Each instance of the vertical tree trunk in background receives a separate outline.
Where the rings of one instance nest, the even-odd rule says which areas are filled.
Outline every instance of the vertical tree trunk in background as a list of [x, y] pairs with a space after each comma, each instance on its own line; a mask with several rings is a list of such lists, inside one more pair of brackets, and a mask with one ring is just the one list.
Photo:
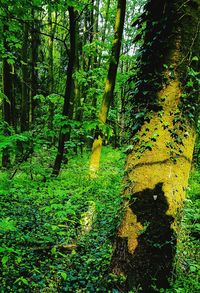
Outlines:
[[[113, 93], [114, 91], [117, 71], [119, 60], [121, 44], [124, 22], [125, 18], [126, 4], [126, 0], [118, 0], [116, 20], [115, 23], [114, 39], [113, 41], [112, 50], [109, 67], [108, 74], [106, 82], [100, 110], [99, 115], [99, 119], [100, 123], [105, 124], [106, 122], [111, 101], [113, 97]], [[94, 174], [98, 171], [99, 167], [101, 153], [102, 145], [102, 132], [96, 131], [94, 140], [92, 148], [92, 152], [90, 164], [90, 175]]]
[[110, 0], [107, 0], [106, 7], [105, 24], [104, 22], [104, 24], [102, 36], [102, 43], [106, 42], [105, 41], [106, 35], [107, 26], [108, 22], [109, 11], [110, 7]]
[[[94, 40], [94, 32], [95, 26], [94, 19], [95, 21], [94, 10], [94, 0], [92, 0], [91, 3], [92, 8], [89, 13], [89, 16], [88, 29], [89, 30], [88, 33], [89, 42], [91, 45]], [[92, 66], [92, 58], [93, 60], [92, 56], [89, 56], [88, 61], [88, 66], [87, 70], [90, 70]]]
[[[75, 78], [74, 81], [74, 116], [75, 120], [80, 121], [82, 120], [82, 116], [81, 101], [81, 95], [80, 86], [77, 80], [77, 78]], [[78, 21], [76, 21], [75, 28], [75, 51], [75, 59], [74, 70], [75, 72], [79, 70], [80, 66], [79, 57], [79, 50], [80, 38], [79, 29], [79, 25]]]
[[[84, 46], [88, 43], [89, 39], [89, 30], [88, 23], [90, 19], [89, 14], [90, 11], [88, 9], [84, 11], [84, 18], [83, 22], [84, 20], [83, 35], [83, 42], [82, 46], [84, 49]], [[83, 57], [82, 63], [83, 61], [83, 69], [84, 71], [88, 70], [88, 65], [89, 63], [85, 53], [83, 49], [82, 59]]]
[[[94, 19], [94, 25], [93, 40], [94, 42], [98, 40], [99, 38], [98, 32], [99, 28], [99, 15], [100, 1], [98, 0], [96, 2], [95, 8]], [[100, 53], [98, 51], [98, 47], [96, 43], [95, 47], [96, 46], [95, 54], [93, 56], [91, 64], [92, 64], [92, 69], [94, 69], [100, 67]], [[94, 93], [92, 99], [92, 106], [95, 110], [97, 107], [97, 95], [98, 94]], [[95, 112], [94, 112], [91, 118], [94, 119], [96, 118], [96, 116]]]
[[38, 85], [38, 70], [36, 69], [38, 60], [38, 50], [40, 41], [38, 31], [38, 19], [36, 18], [36, 14], [34, 9], [32, 9], [32, 20], [31, 39], [31, 83], [30, 100], [29, 121], [30, 123], [34, 123], [35, 117], [35, 109], [37, 105], [37, 101], [33, 99], [35, 98], [33, 97], [37, 95]]
[[[54, 38], [56, 27], [56, 25], [53, 25], [52, 21], [52, 14], [51, 7], [49, 4], [48, 11], [48, 15], [49, 33], [50, 37], [49, 35], [48, 46], [49, 44], [48, 51], [48, 73], [49, 77], [48, 84], [49, 90], [48, 88], [48, 93], [51, 94], [54, 92], [54, 73], [53, 58]], [[54, 104], [50, 101], [49, 102], [49, 129], [52, 129], [53, 125], [54, 108]], [[57, 15], [56, 13], [55, 20], [55, 24], [57, 20]]]
[[[10, 133], [11, 135], [9, 127], [13, 126], [14, 118], [15, 113], [13, 112], [14, 110], [13, 105], [12, 84], [12, 76], [11, 71], [12, 73], [12, 67], [8, 62], [8, 57], [7, 57], [3, 59], [3, 64], [2, 68], [3, 68], [2, 82], [3, 88], [3, 92], [5, 96], [3, 100], [3, 118], [5, 123], [4, 130], [4, 135], [9, 137]], [[7, 147], [3, 149], [2, 160], [2, 166], [6, 168], [8, 168], [10, 164], [10, 160], [9, 149]], [[6, 32], [8, 28], [5, 24], [3, 30], [3, 41], [5, 52], [6, 53], [8, 54], [10, 52], [9, 47], [9, 45], [6, 39]]]
[[16, 122], [17, 118], [16, 109], [16, 104], [15, 87], [15, 82], [16, 74], [15, 69], [16, 71], [15, 64], [13, 64], [10, 67], [11, 72], [10, 70], [11, 87], [11, 105], [10, 103], [11, 111], [11, 124], [14, 130], [15, 129], [16, 131], [17, 124], [17, 120]]
[[[4, 127], [4, 134], [5, 136], [9, 136], [10, 134], [9, 126], [11, 126], [11, 115], [10, 98], [12, 94], [11, 91], [11, 78], [10, 74], [11, 66], [6, 62], [8, 61], [4, 59], [3, 62], [3, 91], [5, 96], [3, 102], [3, 113], [4, 121], [6, 124]], [[6, 147], [7, 148], [3, 149], [2, 160], [2, 166], [6, 168], [9, 167], [10, 163], [9, 149]]]
[[22, 88], [21, 107], [21, 132], [25, 131], [29, 129], [29, 108], [30, 104], [29, 101], [29, 86], [28, 88], [29, 81], [28, 62], [28, 28], [27, 23], [24, 23], [23, 26], [23, 36], [22, 55]]
[[[99, 18], [100, 10], [99, 12], [100, 8], [100, 0], [96, 0], [95, 10], [94, 19], [94, 39], [97, 40], [99, 39], [99, 35], [98, 37], [99, 31]], [[98, 50], [97, 44], [96, 46], [96, 52], [94, 58], [94, 66], [96, 67], [100, 66], [98, 62], [99, 55]]]
[[[195, 140], [195, 116], [199, 102], [198, 97], [195, 93], [195, 83], [193, 79], [193, 86], [189, 88], [188, 77], [192, 67], [194, 71], [196, 61], [192, 61], [192, 57], [199, 55], [199, 16], [200, 1], [187, 1], [181, 0], [171, 1], [161, 0], [163, 1], [151, 0], [146, 4], [147, 16], [147, 30], [145, 35], [141, 63], [141, 73], [138, 79], [143, 81], [142, 85], [138, 84], [139, 91], [133, 97], [133, 101], [139, 109], [141, 115], [146, 110], [147, 115], [132, 142], [133, 148], [127, 157], [126, 166], [125, 190], [124, 195], [127, 199], [125, 205], [125, 213], [116, 238], [115, 249], [112, 262], [112, 267], [115, 274], [126, 276], [126, 283], [122, 290], [124, 292], [141, 288], [139, 292], [158, 292], [155, 288], [167, 288], [172, 274], [173, 261], [176, 250], [176, 242], [180, 212], [185, 196]], [[159, 73], [159, 79], [155, 76]], [[155, 84], [156, 79], [159, 84]]]
[[[68, 9], [69, 13], [69, 18], [70, 26], [69, 30], [70, 34], [70, 42], [69, 61], [67, 71], [67, 76], [65, 93], [64, 100], [63, 113], [61, 114], [67, 118], [71, 119], [73, 114], [73, 111], [71, 103], [72, 92], [73, 80], [73, 74], [75, 63], [75, 57], [76, 47], [75, 49], [76, 41], [76, 21], [74, 9], [73, 7], [69, 7]], [[70, 136], [70, 125], [66, 125], [62, 127], [61, 128], [59, 136], [58, 149], [58, 150], [53, 169], [52, 175], [56, 176], [59, 174], [63, 157], [64, 151], [64, 145], [67, 140], [69, 140]]]
[[[108, 24], [109, 13], [110, 5], [110, 0], [107, 0], [106, 7], [105, 20], [103, 28], [102, 36], [101, 39], [103, 45], [105, 43], [106, 35], [107, 28]], [[102, 57], [102, 52], [99, 57], [99, 66], [101, 65]]]

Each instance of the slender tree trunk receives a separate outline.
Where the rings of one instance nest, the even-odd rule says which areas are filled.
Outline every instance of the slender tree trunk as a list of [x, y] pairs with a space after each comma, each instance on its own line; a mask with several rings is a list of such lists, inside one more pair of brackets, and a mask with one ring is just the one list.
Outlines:
[[16, 75], [15, 68], [15, 64], [12, 64], [11, 66], [11, 70], [10, 75], [12, 88], [11, 86], [11, 106], [10, 104], [11, 110], [11, 124], [14, 130], [15, 129], [16, 131], [17, 125], [17, 121], [16, 104], [16, 98], [15, 83]]
[[107, 26], [108, 24], [108, 20], [110, 5], [110, 0], [107, 0], [106, 7], [105, 24], [104, 22], [104, 24], [102, 36], [102, 43], [106, 42], [105, 41], [106, 35]]
[[[93, 36], [93, 40], [96, 41], [99, 39], [98, 33], [99, 27], [99, 10], [100, 2], [101, 1], [97, 0], [95, 6], [96, 10], [93, 19], [94, 17], [94, 25], [93, 23], [94, 29]], [[100, 65], [99, 61], [100, 59], [100, 54], [98, 52], [98, 47], [96, 44], [96, 51], [92, 59], [91, 65], [92, 63], [92, 69], [98, 68]], [[97, 95], [98, 94], [94, 93], [92, 99], [92, 106], [95, 110], [97, 107]], [[95, 112], [94, 112], [91, 118], [94, 119], [96, 118], [96, 116]], [[97, 83], [96, 86], [98, 86]]]
[[[64, 99], [63, 114], [64, 117], [71, 119], [73, 114], [73, 111], [71, 103], [72, 94], [73, 78], [73, 74], [75, 62], [75, 55], [76, 47], [75, 49], [76, 39], [76, 35], [75, 37], [76, 29], [76, 21], [74, 9], [73, 7], [69, 7], [68, 9], [69, 13], [70, 27], [69, 32], [70, 30], [70, 45], [69, 60], [67, 72], [67, 77], [65, 93]], [[58, 152], [55, 161], [53, 169], [52, 175], [56, 176], [59, 174], [63, 157], [64, 151], [64, 145], [67, 140], [69, 140], [70, 136], [70, 126], [68, 125], [64, 125], [66, 126], [61, 127], [60, 134], [59, 133]]]
[[[94, 17], [94, 39], [97, 40], [99, 39], [98, 32], [99, 34], [99, 16], [100, 10], [99, 12], [100, 8], [100, 0], [96, 0], [95, 12]], [[94, 57], [94, 64], [95, 68], [98, 67], [99, 63], [98, 62], [99, 55], [98, 51], [98, 47], [96, 44], [96, 53]]]
[[[92, 43], [94, 39], [94, 25], [95, 27], [94, 19], [95, 21], [94, 12], [94, 0], [92, 0], [91, 4], [92, 8], [90, 12], [89, 11], [88, 20], [88, 39], [90, 44], [92, 44]], [[92, 56], [89, 56], [88, 58], [87, 71], [91, 69], [92, 67], [92, 60], [93, 60]]]
[[21, 108], [21, 132], [25, 131], [29, 129], [29, 104], [30, 106], [29, 99], [29, 90], [28, 85], [29, 81], [28, 62], [28, 27], [27, 23], [24, 23], [23, 28], [23, 36], [22, 55], [22, 62], [23, 60], [22, 67], [22, 89]]
[[[80, 121], [82, 121], [83, 111], [82, 113], [81, 104], [81, 93], [80, 86], [76, 78], [74, 80], [74, 116], [75, 120]], [[76, 25], [75, 42], [75, 59], [74, 70], [75, 72], [79, 70], [80, 66], [79, 57], [79, 43], [80, 45], [79, 37], [80, 39], [79, 30], [79, 24], [76, 20]]]
[[[49, 76], [48, 85], [49, 91], [48, 89], [49, 94], [52, 94], [54, 90], [54, 66], [53, 62], [54, 44], [54, 38], [56, 27], [56, 25], [53, 25], [52, 22], [52, 15], [51, 6], [49, 6], [48, 11], [48, 16], [49, 30], [49, 34], [50, 36], [48, 42], [49, 47], [48, 48], [48, 74]], [[53, 127], [54, 106], [54, 105], [50, 100], [49, 105], [49, 120], [48, 125], [49, 123], [49, 129], [52, 129]], [[55, 17], [55, 23], [57, 20], [57, 13]]]
[[[105, 20], [103, 28], [102, 36], [101, 40], [103, 45], [105, 43], [106, 35], [106, 33], [108, 25], [109, 12], [110, 8], [110, 0], [107, 0], [106, 7]], [[99, 59], [99, 67], [101, 64], [102, 58], [102, 54], [100, 54]]]
[[[113, 95], [115, 84], [117, 71], [119, 60], [121, 44], [125, 16], [126, 4], [126, 0], [118, 0], [117, 12], [115, 26], [114, 38], [112, 47], [112, 51], [110, 61], [107, 79], [106, 82], [100, 110], [99, 115], [99, 119], [100, 123], [105, 124], [107, 119], [108, 113]], [[92, 152], [90, 164], [90, 171], [91, 175], [96, 173], [98, 171], [99, 167], [101, 153], [102, 145], [102, 134], [100, 131], [96, 131], [94, 140], [92, 148]]]
[[[3, 75], [2, 81], [4, 97], [3, 102], [3, 118], [5, 123], [4, 130], [4, 135], [9, 137], [11, 133], [9, 128], [13, 125], [14, 117], [11, 117], [15, 115], [13, 107], [12, 82], [12, 76], [11, 71], [12, 73], [12, 67], [8, 62], [8, 58], [4, 58], [3, 61]], [[7, 147], [3, 149], [2, 160], [2, 166], [6, 168], [10, 167], [10, 159], [9, 148]], [[9, 51], [9, 46], [5, 38], [5, 34], [3, 40], [3, 42], [5, 51], [7, 54], [10, 50]], [[6, 25], [4, 25], [3, 30], [4, 34], [8, 29]]]
[[34, 123], [35, 119], [35, 109], [37, 105], [37, 101], [33, 98], [36, 96], [38, 89], [38, 70], [36, 69], [38, 60], [38, 50], [40, 41], [38, 31], [38, 19], [36, 18], [36, 14], [34, 9], [32, 9], [32, 22], [31, 41], [31, 82], [30, 99], [29, 104], [30, 102], [29, 113], [29, 121], [31, 124]]
[[[198, 97], [195, 93], [195, 78], [191, 89], [190, 85], [192, 76], [188, 75], [191, 70], [195, 70], [197, 60], [192, 62], [192, 57], [199, 55], [199, 21], [198, 17], [200, 1], [186, 1], [182, 0], [172, 1], [161, 1], [151, 0], [146, 7], [148, 12], [147, 25], [141, 59], [141, 68], [138, 80], [143, 76], [142, 85], [138, 82], [138, 89], [132, 99], [133, 109], [137, 117], [146, 114], [136, 135], [132, 140], [133, 145], [127, 158], [124, 196], [127, 197], [124, 207], [125, 213], [116, 237], [115, 250], [113, 255], [112, 266], [114, 272], [119, 275], [124, 275], [126, 279], [125, 285], [121, 289], [124, 293], [141, 287], [140, 292], [158, 292], [159, 288], [168, 288], [172, 270], [173, 261], [176, 250], [176, 243], [180, 213], [187, 187], [195, 140], [195, 118], [199, 102]], [[136, 108], [139, 108], [139, 113], [135, 112]], [[155, 22], [158, 26], [151, 26]], [[156, 40], [150, 44], [149, 40]]]
[[[11, 91], [11, 78], [10, 74], [11, 66], [6, 62], [8, 61], [4, 59], [3, 62], [3, 87], [4, 95], [7, 97], [4, 97], [3, 106], [3, 111], [4, 121], [6, 124], [4, 127], [4, 134], [5, 136], [9, 136], [10, 135], [10, 131], [9, 127], [11, 126], [11, 111], [10, 102], [11, 102], [10, 98], [12, 94]], [[7, 147], [3, 149], [2, 160], [2, 166], [6, 168], [9, 167], [10, 163], [10, 159], [9, 150]]]

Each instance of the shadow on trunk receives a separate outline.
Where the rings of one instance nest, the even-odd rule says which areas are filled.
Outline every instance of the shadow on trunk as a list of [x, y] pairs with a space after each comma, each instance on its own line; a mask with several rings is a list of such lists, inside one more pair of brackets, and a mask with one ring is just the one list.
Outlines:
[[165, 214], [168, 209], [168, 204], [163, 192], [162, 187], [163, 183], [158, 183], [154, 189], [146, 189], [133, 195], [129, 206], [134, 214], [137, 216], [137, 221], [141, 223], [143, 229], [137, 239], [138, 244], [132, 255], [128, 250], [127, 237], [122, 238], [118, 236], [116, 240], [116, 248], [113, 256], [112, 267], [113, 272], [117, 274], [123, 274], [127, 277], [126, 282], [121, 288], [122, 292], [127, 292], [132, 289], [138, 290], [135, 292], [159, 292], [159, 288], [169, 288], [169, 280], [172, 276], [173, 260], [175, 255], [176, 241], [176, 236], [174, 232], [171, 228], [174, 218], [171, 216]]

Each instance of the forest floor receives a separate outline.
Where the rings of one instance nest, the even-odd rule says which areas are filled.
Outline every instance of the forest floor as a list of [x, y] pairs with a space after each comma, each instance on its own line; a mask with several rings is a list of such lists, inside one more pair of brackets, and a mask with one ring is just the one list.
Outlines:
[[[103, 153], [100, 172], [95, 180], [89, 178], [88, 174], [89, 154], [77, 155], [70, 159], [69, 164], [64, 167], [59, 177], [55, 179], [50, 178], [50, 169], [43, 159], [46, 154], [41, 155], [40, 160], [33, 158], [22, 164], [13, 179], [9, 179], [10, 174], [4, 172], [0, 173], [0, 255], [2, 265], [0, 269], [0, 292], [116, 292], [121, 292], [116, 289], [109, 290], [116, 281], [116, 276], [109, 272], [109, 267], [112, 254], [112, 242], [122, 214], [122, 201], [121, 192], [123, 188], [124, 152], [105, 147]], [[179, 239], [174, 271], [174, 278], [171, 289], [159, 292], [195, 293], [200, 292], [198, 280], [200, 272], [199, 265], [200, 255], [198, 254], [200, 225], [199, 207], [200, 199], [200, 171], [194, 170], [191, 175], [188, 196], [183, 213], [183, 217]]]

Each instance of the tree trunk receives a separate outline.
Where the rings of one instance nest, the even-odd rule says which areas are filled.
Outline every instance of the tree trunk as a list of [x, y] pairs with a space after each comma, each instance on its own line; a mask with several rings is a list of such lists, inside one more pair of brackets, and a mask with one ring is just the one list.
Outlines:
[[[7, 57], [3, 59], [3, 63], [2, 70], [3, 68], [2, 80], [3, 92], [5, 96], [4, 95], [3, 104], [3, 118], [5, 123], [4, 130], [4, 135], [7, 136], [11, 135], [10, 129], [9, 129], [12, 125], [13, 127], [15, 113], [14, 112], [14, 102], [13, 104], [14, 99], [12, 93], [13, 84], [12, 73], [12, 67], [8, 62], [8, 58], [10, 57]], [[2, 166], [6, 168], [10, 167], [10, 161], [9, 148], [7, 147], [3, 149], [2, 160]], [[10, 51], [8, 42], [7, 42], [5, 37], [5, 33], [8, 29], [6, 25], [4, 25], [3, 28], [3, 40], [4, 48], [7, 55]]]
[[31, 124], [34, 123], [35, 119], [35, 110], [38, 102], [33, 98], [36, 96], [38, 88], [38, 70], [36, 69], [38, 60], [38, 50], [40, 42], [40, 40], [38, 32], [38, 19], [36, 18], [36, 14], [34, 9], [32, 9], [32, 19], [33, 17], [31, 36], [31, 85], [30, 98], [29, 105], [30, 103], [29, 117], [29, 121]]
[[24, 23], [23, 26], [23, 36], [22, 55], [22, 62], [23, 60], [22, 67], [22, 89], [21, 108], [21, 132], [25, 131], [29, 129], [29, 105], [30, 107], [29, 98], [29, 90], [28, 85], [29, 81], [28, 64], [28, 27], [27, 23]]
[[[67, 77], [65, 93], [64, 99], [63, 114], [64, 117], [71, 119], [73, 114], [73, 111], [71, 103], [72, 92], [73, 80], [73, 74], [75, 63], [75, 55], [76, 35], [75, 37], [76, 29], [76, 21], [74, 9], [73, 7], [69, 7], [68, 9], [69, 13], [70, 25], [69, 32], [70, 30], [70, 45], [69, 60], [67, 72]], [[59, 174], [63, 157], [64, 151], [64, 146], [65, 142], [69, 140], [70, 136], [70, 126], [66, 124], [65, 126], [61, 127], [60, 134], [59, 133], [58, 152], [55, 161], [52, 174], [53, 176], [57, 176]]]
[[106, 35], [107, 26], [108, 22], [109, 11], [110, 7], [110, 0], [107, 0], [106, 7], [105, 24], [104, 22], [104, 24], [102, 36], [102, 43], [106, 42], [105, 41]]
[[[83, 111], [82, 113], [81, 104], [81, 91], [80, 86], [76, 78], [75, 77], [73, 86], [74, 98], [74, 119], [78, 121], [82, 121]], [[79, 58], [80, 56], [80, 43], [81, 45], [80, 38], [79, 29], [79, 25], [78, 21], [76, 21], [75, 26], [75, 56], [74, 71], [76, 72], [79, 70], [80, 66]], [[77, 18], [77, 15], [76, 16]]]
[[[116, 237], [115, 248], [112, 261], [112, 269], [116, 274], [125, 276], [126, 282], [122, 289], [124, 293], [140, 287], [140, 292], [158, 292], [155, 288], [168, 288], [172, 270], [173, 260], [175, 256], [179, 219], [187, 187], [195, 140], [195, 125], [198, 103], [198, 99], [195, 89], [196, 84], [195, 77], [196, 58], [191, 58], [199, 55], [199, 22], [198, 17], [200, 1], [186, 1], [182, 0], [172, 1], [161, 1], [151, 0], [146, 4], [147, 17], [146, 21], [147, 25], [140, 63], [140, 71], [138, 78], [137, 88], [132, 98], [133, 108], [135, 112], [135, 120], [144, 115], [137, 133], [132, 140], [132, 148], [127, 157], [124, 195], [126, 199], [124, 207], [125, 213]], [[135, 110], [139, 108], [139, 114]]]
[[[100, 6], [100, 0], [97, 0], [96, 2], [94, 18], [94, 39], [97, 40], [98, 40], [99, 36], [98, 38], [99, 28], [99, 22]], [[100, 68], [100, 63], [98, 61], [99, 56], [100, 58], [98, 51], [98, 47], [96, 44], [96, 51], [95, 55], [93, 59], [94, 59], [94, 66], [95, 68], [99, 66]]]
[[[48, 18], [49, 28], [49, 32], [48, 49], [48, 91], [49, 95], [53, 93], [54, 91], [54, 66], [53, 62], [54, 48], [54, 38], [56, 27], [56, 25], [54, 24], [53, 26], [52, 21], [52, 10], [50, 5], [49, 4], [48, 11]], [[51, 129], [52, 131], [53, 125], [54, 109], [54, 105], [50, 100], [49, 102], [49, 122], [48, 120], [49, 129]], [[55, 19], [55, 23], [57, 22], [57, 14], [56, 12]]]
[[[125, 16], [126, 4], [126, 0], [118, 0], [117, 12], [115, 24], [114, 40], [113, 41], [112, 50], [109, 67], [108, 74], [105, 86], [104, 93], [100, 110], [99, 115], [99, 119], [100, 123], [105, 124], [107, 119], [108, 113], [113, 95], [115, 84], [117, 71], [119, 60], [121, 44]], [[92, 148], [92, 152], [90, 164], [90, 171], [91, 175], [96, 173], [98, 171], [99, 167], [101, 153], [102, 145], [102, 133], [97, 130], [95, 134], [95, 137]]]

